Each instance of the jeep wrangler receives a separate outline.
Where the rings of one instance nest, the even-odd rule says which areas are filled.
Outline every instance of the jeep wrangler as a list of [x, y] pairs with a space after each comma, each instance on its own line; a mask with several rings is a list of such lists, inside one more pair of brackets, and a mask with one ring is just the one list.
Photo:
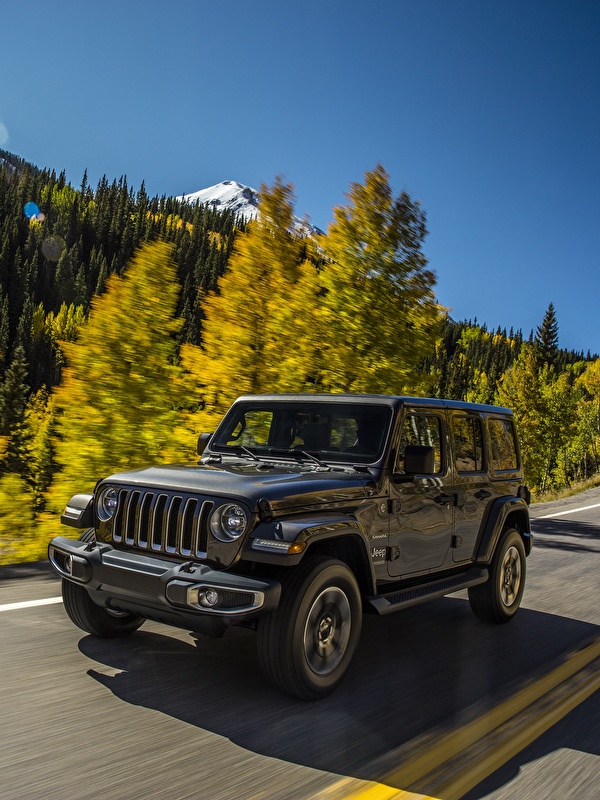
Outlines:
[[529, 493], [524, 481], [513, 417], [509, 409], [454, 401], [391, 396], [282, 394], [242, 396], [231, 406], [214, 433], [198, 437], [198, 464], [157, 466], [117, 473], [98, 482], [93, 494], [75, 494], [66, 507], [60, 521], [84, 531], [78, 539], [56, 536], [49, 545], [49, 560], [61, 578], [65, 611], [76, 626], [94, 636], [113, 637], [133, 633], [146, 618], [212, 636], [221, 636], [230, 625], [243, 625], [256, 630], [259, 665], [264, 673], [282, 692], [305, 700], [321, 697], [337, 686], [347, 671], [359, 640], [363, 611], [382, 615], [467, 588], [472, 612], [485, 622], [506, 623], [517, 613], [524, 590], [527, 557], [533, 545], [528, 511]]

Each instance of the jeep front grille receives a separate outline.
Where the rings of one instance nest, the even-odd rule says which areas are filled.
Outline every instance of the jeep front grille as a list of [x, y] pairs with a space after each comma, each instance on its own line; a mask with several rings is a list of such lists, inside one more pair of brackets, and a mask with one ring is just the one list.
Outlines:
[[129, 489], [119, 489], [118, 506], [114, 521], [112, 538], [114, 543], [129, 546], [156, 553], [201, 559], [206, 557], [208, 536], [208, 521], [214, 505], [213, 501], [191, 495], [160, 491]]

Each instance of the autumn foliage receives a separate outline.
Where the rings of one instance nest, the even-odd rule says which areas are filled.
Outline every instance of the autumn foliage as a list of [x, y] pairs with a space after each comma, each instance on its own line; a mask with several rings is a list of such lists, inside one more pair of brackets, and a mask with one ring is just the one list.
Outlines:
[[[386, 171], [379, 166], [349, 188], [346, 204], [334, 210], [333, 221], [324, 236], [303, 237], [295, 231], [293, 187], [280, 179], [261, 189], [260, 219], [232, 227], [199, 207], [191, 211], [126, 191], [126, 185], [103, 186], [95, 196], [83, 182], [80, 193], [56, 179], [40, 193], [53, 205], [67, 242], [69, 216], [78, 232], [53, 266], [42, 259], [40, 228], [15, 224], [0, 253], [0, 563], [43, 557], [48, 538], [59, 531], [58, 515], [72, 493], [91, 491], [97, 480], [116, 471], [162, 461], [193, 461], [198, 433], [213, 430], [230, 403], [242, 393], [305, 392], [346, 392], [435, 395], [508, 405], [516, 411], [528, 481], [540, 490], [598, 472], [598, 422], [600, 418], [600, 361], [588, 354], [568, 354], [558, 349], [558, 327], [552, 305], [537, 332], [525, 341], [521, 332], [489, 331], [475, 323], [454, 323], [435, 297], [436, 276], [425, 258], [426, 219], [422, 208], [405, 191], [394, 197]], [[26, 196], [24, 188], [12, 177], [0, 185], [0, 214], [9, 207], [5, 192]], [[33, 291], [33, 271], [51, 287], [47, 303]], [[112, 222], [105, 208], [110, 198], [124, 213]], [[26, 238], [17, 267], [13, 264], [19, 235]], [[24, 292], [16, 306], [10, 285]]]

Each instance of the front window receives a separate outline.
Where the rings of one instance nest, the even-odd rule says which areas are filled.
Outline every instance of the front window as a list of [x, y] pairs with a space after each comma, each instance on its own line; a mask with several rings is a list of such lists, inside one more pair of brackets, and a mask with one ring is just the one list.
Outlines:
[[393, 410], [389, 406], [339, 402], [318, 403], [305, 400], [292, 401], [251, 401], [236, 404], [227, 415], [217, 430], [210, 446], [213, 451], [222, 452], [248, 450], [258, 457], [281, 456], [308, 453], [320, 459], [350, 463], [373, 463], [382, 456]]
[[411, 445], [429, 446], [434, 448], [434, 470], [436, 474], [442, 472], [442, 446], [441, 419], [438, 415], [419, 413], [408, 413], [404, 418], [399, 454], [395, 472], [404, 472], [404, 453], [406, 446]]

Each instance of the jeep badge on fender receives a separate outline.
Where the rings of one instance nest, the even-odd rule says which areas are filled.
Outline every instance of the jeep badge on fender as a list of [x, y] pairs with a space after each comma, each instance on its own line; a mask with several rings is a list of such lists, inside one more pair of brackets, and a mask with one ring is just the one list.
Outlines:
[[49, 560], [61, 578], [65, 611], [76, 625], [93, 636], [125, 636], [137, 630], [146, 618], [212, 636], [221, 636], [231, 626], [242, 625], [256, 630], [259, 663], [265, 675], [283, 692], [302, 699], [317, 699], [336, 687], [348, 670], [360, 636], [362, 613], [384, 614], [467, 588], [471, 609], [482, 621], [507, 623], [518, 610], [524, 590], [527, 557], [532, 547], [528, 501], [512, 413], [509, 409], [453, 401], [377, 395], [244, 395], [233, 404], [214, 433], [199, 436], [200, 464], [156, 466], [114, 474], [98, 482], [93, 495], [77, 494], [67, 504], [61, 522], [84, 531], [78, 540], [57, 536], [49, 545]]

